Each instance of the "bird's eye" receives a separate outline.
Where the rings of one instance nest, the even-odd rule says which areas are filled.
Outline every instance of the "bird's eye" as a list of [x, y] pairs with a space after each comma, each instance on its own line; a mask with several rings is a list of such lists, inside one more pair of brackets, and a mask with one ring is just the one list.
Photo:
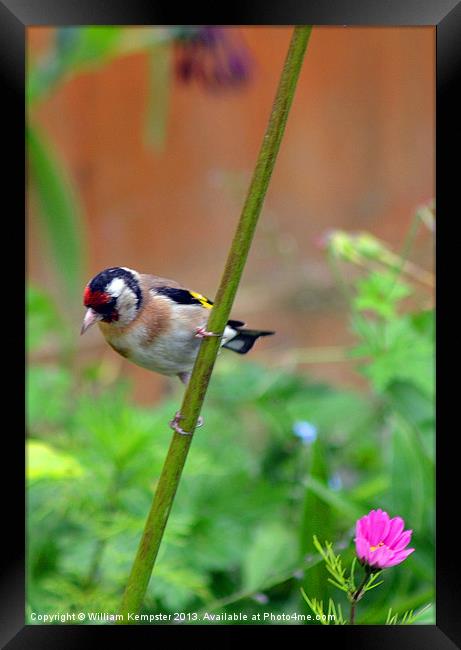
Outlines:
[[116, 303], [116, 299], [115, 298], [111, 298], [107, 303], [102, 303], [95, 306], [93, 304], [92, 308], [99, 313], [104, 315], [105, 316], [112, 314], [115, 310]]

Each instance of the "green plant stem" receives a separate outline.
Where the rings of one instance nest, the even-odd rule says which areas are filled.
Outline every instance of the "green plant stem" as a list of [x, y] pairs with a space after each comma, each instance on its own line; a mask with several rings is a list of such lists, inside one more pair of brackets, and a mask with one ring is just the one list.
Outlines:
[[370, 578], [371, 572], [367, 566], [365, 574], [363, 579], [356, 591], [352, 594], [350, 602], [351, 602], [350, 619], [350, 624], [353, 625], [355, 624], [355, 611], [356, 605], [363, 595], [365, 586]]
[[[264, 200], [284, 131], [311, 30], [311, 26], [296, 26], [293, 32], [270, 117], [246, 199], [224, 270], [214, 305], [209, 318], [207, 329], [219, 334], [224, 331], [241, 277]], [[123, 617], [120, 623], [136, 623], [128, 618], [128, 613], [137, 614], [141, 608], [189, 449], [221, 341], [217, 336], [203, 340], [183, 401], [181, 411], [181, 427], [192, 435], [182, 435], [174, 433], [162, 471], [121, 604], [120, 613]]]

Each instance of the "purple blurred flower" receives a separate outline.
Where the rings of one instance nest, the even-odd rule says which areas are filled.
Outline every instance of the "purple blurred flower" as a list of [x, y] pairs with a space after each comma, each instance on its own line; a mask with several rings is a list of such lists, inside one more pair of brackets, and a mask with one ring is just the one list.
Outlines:
[[316, 440], [317, 436], [317, 429], [314, 425], [309, 422], [305, 421], [296, 421], [293, 425], [292, 432], [293, 430], [294, 435], [301, 439], [304, 444], [308, 444], [312, 443]]
[[250, 72], [251, 60], [248, 50], [236, 31], [230, 28], [213, 26], [202, 26], [198, 28], [182, 29], [176, 40], [176, 61], [175, 70], [177, 78], [184, 83], [189, 83], [194, 80], [200, 83], [208, 90], [214, 91], [239, 86], [248, 81]]
[[343, 485], [342, 479], [339, 473], [335, 473], [330, 477], [328, 481], [328, 485], [332, 491], [340, 491]]
[[257, 593], [252, 596], [252, 598], [253, 600], [261, 604], [267, 604], [269, 601], [269, 599], [267, 595], [263, 593]]
[[412, 530], [404, 531], [404, 521], [400, 516], [390, 519], [387, 513], [380, 509], [371, 510], [369, 514], [356, 521], [356, 535], [355, 539], [357, 555], [361, 563], [375, 569], [389, 568], [402, 562], [416, 549], [412, 548], [406, 549], [411, 539]]

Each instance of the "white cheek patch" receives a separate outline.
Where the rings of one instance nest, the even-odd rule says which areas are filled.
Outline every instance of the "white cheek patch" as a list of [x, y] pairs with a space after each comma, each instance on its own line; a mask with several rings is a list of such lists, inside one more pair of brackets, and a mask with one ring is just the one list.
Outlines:
[[136, 294], [129, 288], [125, 285], [123, 290], [117, 299], [117, 308], [119, 316], [119, 321], [122, 325], [130, 322], [137, 316], [137, 306], [138, 300]]
[[107, 285], [106, 292], [116, 299], [116, 307], [118, 314], [118, 319], [117, 324], [123, 326], [129, 323], [136, 317], [137, 313], [138, 298], [134, 292], [130, 289], [122, 278], [115, 278]]
[[119, 297], [126, 286], [125, 281], [121, 278], [114, 278], [106, 288], [106, 292], [110, 294], [112, 297], [117, 298]]

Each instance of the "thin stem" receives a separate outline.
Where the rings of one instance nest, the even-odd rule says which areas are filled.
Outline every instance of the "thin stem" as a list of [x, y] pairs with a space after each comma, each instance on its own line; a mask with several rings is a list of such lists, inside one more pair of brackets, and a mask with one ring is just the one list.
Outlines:
[[[311, 30], [311, 26], [296, 26], [293, 33], [266, 131], [246, 199], [231, 247], [213, 308], [207, 326], [208, 330], [219, 333], [224, 331], [245, 264], [279, 149]], [[183, 401], [181, 411], [181, 427], [192, 435], [182, 435], [174, 433], [162, 471], [121, 604], [120, 613], [123, 617], [120, 623], [135, 623], [127, 615], [138, 613], [142, 605], [185, 462], [219, 348], [220, 342], [218, 336], [203, 340]]]
[[354, 601], [351, 602], [350, 619], [350, 625], [354, 625], [355, 623], [355, 610], [356, 602]]
[[420, 222], [419, 214], [417, 211], [414, 216], [399, 256], [389, 255], [390, 260], [388, 261], [394, 262], [394, 267], [391, 263], [391, 270], [394, 271], [394, 275], [393, 282], [387, 297], [389, 299], [395, 287], [400, 276], [405, 269], [409, 270], [413, 265], [408, 261], [408, 257], [410, 250], [414, 243]]
[[350, 624], [353, 625], [355, 624], [355, 613], [356, 605], [363, 595], [364, 591], [364, 588], [370, 578], [371, 572], [368, 566], [365, 570], [365, 575], [362, 581], [357, 589], [350, 598], [351, 605], [350, 616]]

